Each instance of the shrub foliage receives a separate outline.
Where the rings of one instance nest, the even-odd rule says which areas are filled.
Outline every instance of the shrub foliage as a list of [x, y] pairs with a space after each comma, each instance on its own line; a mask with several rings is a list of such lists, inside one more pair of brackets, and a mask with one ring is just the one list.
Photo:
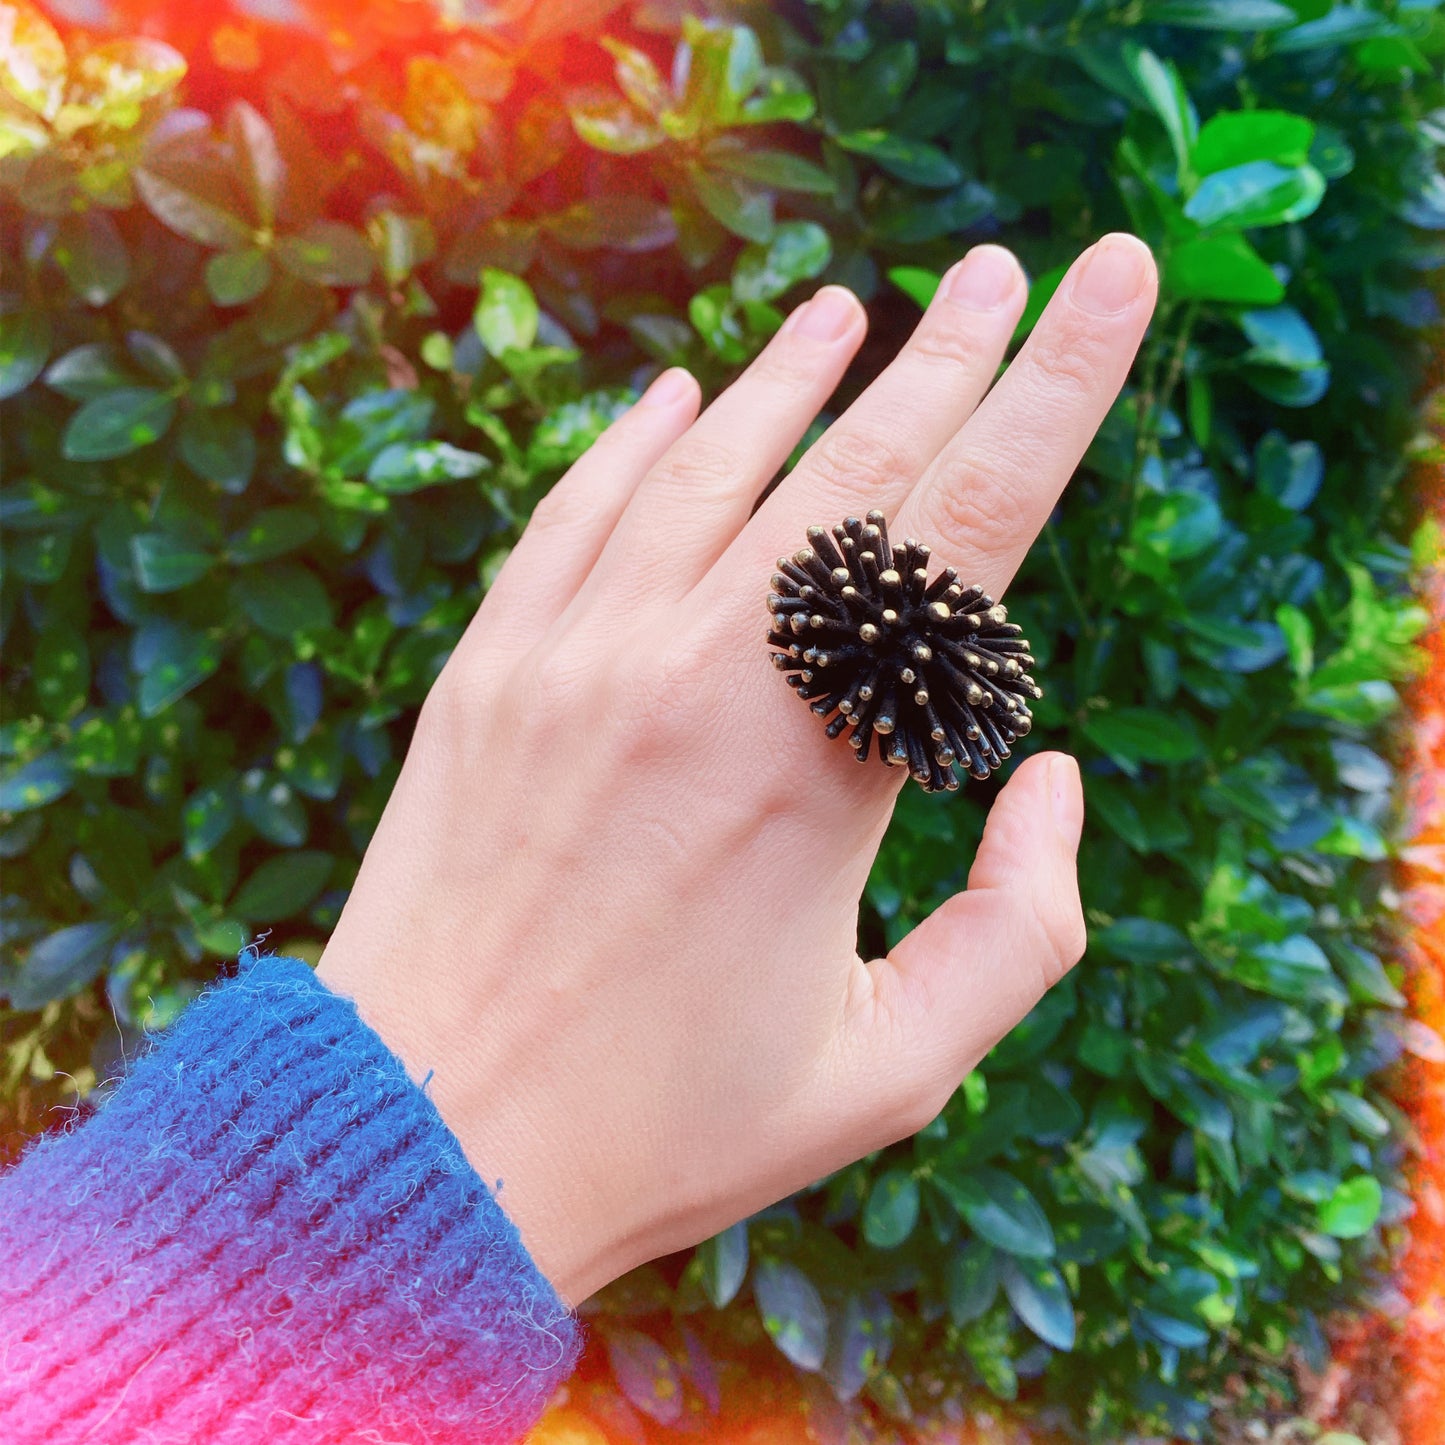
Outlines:
[[[865, 1421], [883, 1433], [980, 1394], [1057, 1406], [1100, 1433], [1159, 1422], [1192, 1433], [1225, 1374], [1280, 1380], [1291, 1343], [1319, 1352], [1318, 1310], [1350, 1295], [1409, 1204], [1393, 1186], [1405, 1131], [1381, 1083], [1401, 1047], [1403, 1002], [1389, 952], [1390, 722], [1422, 618], [1407, 596], [1411, 538], [1399, 495], [1442, 252], [1445, 27], [1432, 0], [1156, 0], [893, 5], [846, 0], [683, 8], [666, 0], [491, 5], [298, 3], [287, 26], [209, 7], [118, 5], [111, 26], [82, 30], [10, 0], [0, 6], [0, 396], [5, 396], [3, 829], [6, 947], [0, 977], [12, 1147], [53, 1102], [86, 1093], [264, 929], [268, 947], [317, 957], [396, 775], [418, 705], [538, 499], [661, 365], [685, 363], [715, 392], [819, 280], [845, 281], [871, 304], [873, 335], [833, 411], [894, 351], [950, 261], [984, 237], [1012, 245], [1034, 278], [1022, 339], [1072, 255], [1108, 228], [1140, 233], [1161, 261], [1162, 300], [1131, 380], [1009, 596], [1050, 683], [1027, 746], [1064, 746], [1082, 758], [1089, 810], [1080, 868], [1092, 937], [1086, 962], [989, 1056], [930, 1127], [689, 1252], [634, 1272], [590, 1302], [595, 1337], [577, 1394], [627, 1439], [705, 1417], [731, 1374], [787, 1361], [825, 1439]], [[963, 882], [994, 784], [949, 796], [905, 790], [866, 891], [861, 945], [883, 950]]]

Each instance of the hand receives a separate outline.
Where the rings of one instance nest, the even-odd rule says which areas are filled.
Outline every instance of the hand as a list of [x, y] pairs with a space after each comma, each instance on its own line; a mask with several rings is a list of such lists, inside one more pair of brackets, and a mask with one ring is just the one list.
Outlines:
[[839, 382], [867, 327], [853, 293], [830, 285], [793, 313], [752, 364], [699, 418], [697, 382], [674, 368], [601, 436], [544, 498], [425, 702], [408, 757], [319, 970], [429, 1088], [437, 1107], [519, 1231], [533, 1258], [570, 1306], [641, 1262], [688, 1246], [930, 1121], [972, 1067], [1081, 956], [1086, 940], [1074, 862], [1084, 806], [1077, 764], [1047, 751], [1019, 764], [993, 806], [968, 884], [882, 958], [864, 961], [855, 950], [859, 898], [907, 770], [854, 759], [768, 663], [766, 595], [777, 558], [804, 546], [806, 526], [882, 508], [895, 541], [914, 535], [969, 581], [1002, 594], [1121, 387], [1151, 314], [1158, 284], [1151, 255], [1137, 238], [1111, 234], [1076, 260], [1020, 354], [989, 392], [1026, 299], [1025, 276], [1006, 249], [980, 245], [949, 272], [909, 343], [750, 516], [756, 500]]

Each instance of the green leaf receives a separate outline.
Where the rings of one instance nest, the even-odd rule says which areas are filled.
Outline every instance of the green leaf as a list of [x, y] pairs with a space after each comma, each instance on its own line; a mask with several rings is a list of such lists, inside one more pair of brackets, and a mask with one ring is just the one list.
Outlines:
[[1094, 744], [1121, 764], [1130, 766], [1143, 762], [1174, 764], [1194, 761], [1204, 753], [1204, 742], [1197, 726], [1189, 716], [1143, 707], [1124, 707], [1091, 714], [1082, 725], [1082, 731]]
[[770, 150], [733, 149], [715, 147], [706, 152], [706, 163], [710, 169], [727, 171], [744, 179], [781, 190], [823, 195], [832, 195], [836, 184], [831, 174], [814, 162], [788, 151]]
[[1249, 311], [1240, 315], [1240, 325], [1253, 345], [1245, 360], [1297, 370], [1305, 370], [1319, 366], [1323, 360], [1322, 348], [1313, 330], [1303, 316], [1293, 307], [1282, 305], [1267, 309]]
[[765, 245], [755, 244], [744, 247], [735, 263], [732, 280], [732, 296], [739, 301], [769, 301], [781, 295], [800, 281], [818, 276], [828, 265], [832, 255], [831, 241], [822, 227], [808, 221], [787, 221], [778, 225], [772, 239]]
[[595, 149], [617, 155], [630, 155], [653, 149], [664, 142], [666, 135], [656, 124], [639, 113], [627, 101], [602, 87], [582, 87], [569, 92], [567, 99], [568, 115], [577, 134], [584, 142]]
[[525, 350], [534, 344], [539, 329], [540, 311], [532, 290], [522, 278], [488, 266], [482, 273], [482, 287], [474, 314], [474, 326], [488, 353], [497, 356], [511, 350]]
[[1202, 226], [1228, 225], [1240, 228], [1270, 226], [1301, 220], [1316, 210], [1327, 188], [1324, 178], [1312, 165], [1285, 167], [1270, 161], [1252, 161], [1207, 175], [1183, 207], [1185, 216]]
[[205, 273], [206, 287], [213, 301], [222, 306], [237, 306], [251, 301], [263, 293], [271, 283], [273, 270], [270, 258], [263, 250], [248, 248], [225, 251], [211, 257], [206, 264]]
[[1029, 1258], [1047, 1258], [1055, 1252], [1054, 1236], [1047, 1217], [1027, 1188], [1013, 1176], [988, 1166], [979, 1166], [968, 1170], [936, 1169], [930, 1179], [978, 1235], [1007, 1254]]
[[93, 307], [105, 306], [119, 295], [130, 278], [130, 261], [127, 249], [115, 222], [106, 211], [92, 209], [79, 216], [68, 216], [61, 222], [52, 253], [57, 263], [65, 274], [73, 293], [86, 304]]
[[0, 315], [0, 400], [16, 395], [30, 385], [44, 368], [52, 342], [52, 327], [48, 313], [34, 307], [7, 311]]
[[264, 508], [245, 526], [231, 535], [226, 544], [227, 560], [239, 565], [268, 561], [304, 545], [317, 534], [320, 525], [312, 512], [293, 506]]
[[278, 638], [289, 639], [330, 625], [333, 617], [333, 604], [324, 586], [313, 572], [297, 564], [282, 563], [274, 566], [250, 568], [241, 573], [231, 585], [236, 607], [260, 630]]
[[673, 1360], [654, 1339], [638, 1330], [611, 1325], [603, 1336], [612, 1373], [624, 1395], [639, 1411], [664, 1425], [676, 1425], [682, 1418], [685, 1401], [681, 1376]]
[[276, 923], [297, 916], [314, 901], [325, 886], [331, 874], [334, 862], [332, 853], [313, 850], [300, 850], [281, 853], [266, 860], [248, 877], [229, 903], [228, 912], [248, 923]]
[[197, 628], [166, 618], [147, 619], [133, 637], [131, 652], [132, 667], [140, 676], [138, 703], [142, 717], [154, 717], [218, 670], [221, 658], [218, 644]]
[[31, 946], [25, 959], [18, 986], [11, 990], [10, 1003], [18, 1008], [36, 1008], [54, 999], [69, 997], [92, 982], [102, 970], [117, 932], [111, 923], [91, 922], [68, 927], [50, 934]]
[[1235, 232], [1194, 236], [1166, 252], [1162, 278], [1164, 290], [1179, 299], [1250, 305], [1267, 305], [1280, 301], [1286, 292], [1283, 283], [1242, 236]]
[[815, 1285], [800, 1269], [788, 1262], [766, 1258], [759, 1261], [753, 1272], [753, 1287], [758, 1309], [764, 1328], [782, 1354], [801, 1370], [815, 1372], [820, 1369], [826, 1354], [828, 1335], [828, 1311]]
[[227, 130], [235, 160], [255, 217], [261, 226], [269, 227], [273, 224], [284, 175], [284, 164], [274, 133], [265, 118], [249, 102], [238, 100], [232, 103], [227, 116]]
[[193, 862], [206, 858], [227, 835], [237, 820], [238, 814], [235, 794], [231, 788], [216, 783], [199, 789], [187, 799], [182, 812], [185, 855]]
[[888, 173], [904, 181], [927, 187], [944, 187], [954, 185], [962, 179], [962, 173], [958, 165], [940, 148], [927, 142], [900, 136], [880, 128], [848, 132], [833, 136], [835, 143], [847, 150], [869, 157]]
[[998, 1257], [992, 1247], [982, 1240], [976, 1238], [963, 1248], [950, 1251], [945, 1268], [945, 1290], [950, 1316], [955, 1324], [961, 1328], [984, 1315], [991, 1307], [996, 1297], [1000, 1280]]
[[1177, 171], [1182, 175], [1189, 164], [1189, 158], [1198, 133], [1197, 114], [1177, 68], [1172, 61], [1162, 60], [1151, 51], [1132, 42], [1125, 42], [1123, 54], [1127, 67], [1165, 128], [1175, 155]]
[[1291, 54], [1319, 48], [1349, 44], [1390, 32], [1391, 26], [1386, 17], [1365, 6], [1336, 5], [1324, 15], [1295, 26], [1275, 38], [1272, 47], [1275, 54]]
[[238, 797], [242, 814], [261, 836], [279, 848], [299, 848], [308, 838], [310, 823], [306, 809], [290, 783], [259, 767], [250, 769], [241, 778]]
[[702, 1262], [702, 1282], [705, 1293], [715, 1309], [722, 1310], [734, 1299], [746, 1278], [750, 1259], [747, 1221], [735, 1223], [697, 1246], [697, 1253]]
[[72, 349], [56, 360], [45, 373], [46, 384], [72, 400], [87, 401], [121, 389], [133, 387], [138, 379], [128, 365], [117, 347], [109, 343], [91, 342]]
[[1146, 0], [1142, 19], [1147, 23], [1168, 24], [1188, 28], [1235, 31], [1251, 31], [1274, 30], [1294, 25], [1297, 17], [1293, 9], [1277, 0]]
[[183, 416], [178, 432], [177, 445], [180, 456], [196, 475], [230, 493], [242, 492], [249, 483], [257, 461], [256, 435], [234, 411], [219, 409], [202, 410], [191, 408]]
[[1072, 1300], [1060, 1272], [1055, 1266], [1042, 1261], [1007, 1258], [1001, 1262], [1001, 1280], [1005, 1294], [1017, 1315], [1031, 1331], [1047, 1344], [1060, 1351], [1071, 1351], [1075, 1342], [1075, 1322]]
[[1254, 457], [1255, 481], [1260, 491], [1291, 511], [1302, 511], [1314, 501], [1324, 476], [1324, 456], [1317, 443], [1309, 440], [1291, 443], [1278, 430], [1270, 429], [1257, 444]]
[[1378, 1220], [1383, 1202], [1383, 1194], [1379, 1182], [1371, 1175], [1358, 1175], [1341, 1181], [1330, 1196], [1319, 1207], [1319, 1228], [1325, 1233], [1337, 1238], [1356, 1238], [1369, 1232]]
[[20, 813], [43, 807], [65, 795], [72, 785], [72, 770], [58, 752], [44, 754], [0, 775], [0, 813]]
[[751, 184], [723, 172], [709, 171], [699, 166], [693, 166], [687, 170], [694, 194], [706, 210], [728, 230], [750, 241], [765, 242], [770, 241], [774, 228], [774, 200], [771, 193], [753, 188]]
[[238, 216], [204, 196], [186, 188], [168, 176], [144, 167], [133, 173], [136, 187], [145, 203], [161, 222], [174, 231], [205, 246], [234, 250], [248, 247], [252, 240], [252, 227]]
[[367, 478], [372, 485], [389, 494], [414, 492], [426, 487], [477, 476], [491, 466], [490, 460], [481, 454], [465, 451], [441, 440], [415, 444], [400, 441], [390, 444], [377, 455], [368, 469]]
[[162, 532], [147, 532], [132, 535], [130, 544], [136, 579], [142, 590], [148, 593], [166, 593], [179, 590], [198, 580], [209, 571], [215, 560], [211, 554], [180, 536]]
[[364, 236], [353, 228], [339, 222], [315, 221], [299, 233], [281, 238], [273, 249], [277, 263], [295, 277], [324, 286], [351, 287], [365, 285], [374, 271], [375, 258]]
[[867, 1242], [878, 1249], [892, 1249], [902, 1244], [913, 1231], [918, 1219], [920, 1206], [920, 1193], [917, 1180], [905, 1169], [889, 1169], [875, 1180], [863, 1212], [862, 1231]]
[[1314, 123], [1304, 117], [1278, 110], [1251, 110], [1215, 113], [1202, 127], [1191, 154], [1192, 168], [1202, 176], [1254, 161], [1270, 161], [1289, 168], [1306, 165], [1315, 133]]
[[127, 455], [158, 440], [170, 426], [176, 407], [175, 397], [151, 388], [130, 386], [107, 392], [85, 403], [71, 418], [63, 432], [61, 451], [71, 461], [103, 461]]

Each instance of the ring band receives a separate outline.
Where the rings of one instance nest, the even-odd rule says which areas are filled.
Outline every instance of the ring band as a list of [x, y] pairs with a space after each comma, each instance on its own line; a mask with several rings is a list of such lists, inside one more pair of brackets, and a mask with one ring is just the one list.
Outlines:
[[817, 525], [807, 528], [808, 546], [778, 561], [767, 598], [771, 662], [820, 718], [835, 713], [824, 730], [834, 740], [851, 724], [849, 740], [860, 763], [867, 760], [873, 734], [879, 735], [878, 757], [888, 766], [904, 765], [927, 792], [959, 788], [952, 764], [959, 761], [974, 779], [985, 779], [1011, 754], [1009, 745], [1032, 729], [1029, 700], [1041, 698], [1044, 692], [1027, 670], [1035, 661], [1018, 625], [1007, 622], [1006, 609], [977, 586], [963, 586], [948, 566], [931, 583], [926, 579], [930, 548], [911, 538], [890, 549], [884, 515], [876, 509], [827, 529]]

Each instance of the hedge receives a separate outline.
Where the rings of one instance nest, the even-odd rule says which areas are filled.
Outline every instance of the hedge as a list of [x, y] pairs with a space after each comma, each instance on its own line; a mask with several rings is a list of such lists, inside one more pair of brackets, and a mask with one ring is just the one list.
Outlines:
[[[620, 1439], [660, 1439], [707, 1419], [728, 1380], [783, 1379], [822, 1439], [883, 1438], [994, 1397], [1106, 1438], [1131, 1429], [1201, 1434], [1224, 1379], [1285, 1399], [1294, 1358], [1321, 1359], [1323, 1313], [1369, 1290], [1410, 1203], [1396, 1186], [1408, 1132], [1387, 1091], [1404, 1021], [1389, 875], [1398, 687], [1417, 659], [1410, 573], [1425, 546], [1402, 493], [1442, 259], [1445, 25], [1433, 0], [1153, 0], [905, 5], [836, 0], [684, 7], [664, 0], [346, 5], [298, 0], [283, 23], [241, 8], [143, 4], [0, 8], [0, 388], [3, 428], [3, 1034], [10, 1150], [103, 1082], [248, 942], [317, 958], [397, 772], [420, 701], [541, 495], [662, 366], [683, 363], [715, 394], [817, 283], [843, 281], [870, 305], [871, 339], [810, 440], [896, 350], [949, 262], [982, 238], [1011, 245], [1033, 278], [1024, 336], [1071, 257], [1108, 228], [1138, 232], [1161, 262], [1162, 299], [1131, 379], [1010, 593], [1050, 684], [1029, 742], [1081, 757], [1089, 811], [1080, 869], [1091, 938], [1086, 962], [974, 1071], [931, 1126], [697, 1247], [635, 1271], [588, 1302], [593, 1342], [572, 1394]], [[970, 784], [955, 796], [905, 790], [866, 890], [859, 947], [882, 951], [961, 884], [996, 784]]]

